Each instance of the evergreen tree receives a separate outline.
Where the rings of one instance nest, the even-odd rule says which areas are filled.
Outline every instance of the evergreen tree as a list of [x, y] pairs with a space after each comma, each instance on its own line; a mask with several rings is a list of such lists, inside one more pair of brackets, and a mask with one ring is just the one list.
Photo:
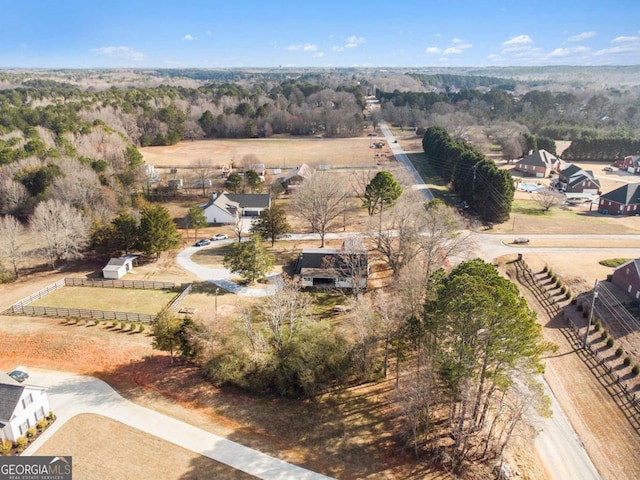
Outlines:
[[270, 239], [273, 247], [278, 236], [285, 234], [291, 231], [291, 228], [288, 222], [284, 208], [278, 205], [272, 205], [271, 207], [266, 209], [261, 212], [259, 218], [251, 225], [251, 232], [259, 234], [264, 239]]
[[264, 279], [272, 267], [273, 263], [272, 256], [266, 252], [258, 234], [252, 234], [248, 241], [231, 244], [231, 252], [225, 255], [223, 262], [224, 266], [230, 269], [231, 272], [239, 274], [242, 278], [249, 282]]
[[157, 260], [162, 252], [175, 248], [180, 244], [180, 235], [174, 222], [168, 210], [163, 205], [147, 205], [141, 211], [141, 217], [138, 244], [141, 251], [148, 255], [155, 255]]

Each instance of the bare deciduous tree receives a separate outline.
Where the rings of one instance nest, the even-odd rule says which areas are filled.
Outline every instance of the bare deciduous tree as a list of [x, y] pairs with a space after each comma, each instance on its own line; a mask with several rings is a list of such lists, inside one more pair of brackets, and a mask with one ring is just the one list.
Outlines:
[[202, 197], [206, 196], [208, 184], [212, 183], [210, 178], [213, 174], [213, 164], [211, 160], [207, 159], [200, 158], [195, 160], [195, 161], [191, 166], [193, 173], [194, 181], [194, 185], [197, 189], [199, 186], [202, 190]]
[[536, 203], [542, 208], [544, 212], [548, 212], [552, 207], [562, 205], [566, 199], [564, 194], [555, 190], [548, 188], [543, 188], [533, 193], [533, 198]]
[[15, 278], [19, 278], [19, 272], [18, 265], [24, 254], [22, 248], [24, 244], [20, 239], [21, 235], [25, 230], [22, 224], [14, 217], [10, 215], [7, 215], [0, 217], [0, 253], [11, 261], [13, 268]]
[[79, 257], [89, 241], [89, 226], [78, 210], [66, 203], [56, 199], [52, 199], [40, 203], [36, 208], [29, 221], [32, 231], [42, 239], [45, 246], [44, 248], [52, 270], [56, 269], [56, 262], [65, 259], [71, 259]]
[[0, 175], [0, 214], [16, 214], [29, 196], [27, 189], [23, 185], [23, 184], [14, 180], [9, 175]]
[[323, 172], [316, 172], [297, 189], [291, 205], [294, 215], [303, 219], [308, 222], [313, 232], [320, 233], [321, 247], [325, 247], [325, 236], [333, 221], [342, 216], [347, 206], [347, 187], [341, 180], [333, 175]]
[[402, 195], [391, 209], [387, 210], [382, 220], [382, 227], [371, 235], [378, 238], [378, 244], [377, 249], [381, 252], [395, 276], [418, 255], [420, 248], [418, 239], [422, 226], [422, 218], [418, 212], [422, 207], [416, 208], [416, 197], [407, 192]]
[[276, 292], [272, 295], [268, 296], [265, 301], [260, 307], [261, 312], [268, 330], [271, 334], [276, 351], [280, 351], [295, 334], [300, 322], [307, 320], [309, 317], [312, 298], [309, 294], [300, 291], [300, 286], [294, 282], [281, 280], [277, 285]]
[[421, 250], [424, 254], [424, 271], [426, 280], [438, 269], [447, 266], [451, 257], [463, 257], [473, 247], [470, 232], [464, 232], [464, 226], [460, 216], [451, 208], [440, 202], [436, 202], [428, 205], [421, 214], [423, 218], [420, 234], [417, 238]]

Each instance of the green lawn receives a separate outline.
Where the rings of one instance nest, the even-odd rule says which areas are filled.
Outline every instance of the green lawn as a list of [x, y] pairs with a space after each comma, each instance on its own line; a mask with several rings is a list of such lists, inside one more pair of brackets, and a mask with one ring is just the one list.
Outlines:
[[31, 303], [32, 306], [43, 306], [63, 308], [71, 308], [151, 314], [157, 314], [177, 293], [172, 291], [163, 290], [124, 289], [114, 288], [81, 287], [65, 286]]

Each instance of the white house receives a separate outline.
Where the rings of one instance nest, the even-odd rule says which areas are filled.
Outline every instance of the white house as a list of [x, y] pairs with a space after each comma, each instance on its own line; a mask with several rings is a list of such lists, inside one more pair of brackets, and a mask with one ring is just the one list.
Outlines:
[[203, 210], [208, 223], [219, 224], [235, 224], [240, 217], [258, 217], [260, 213], [271, 205], [271, 199], [269, 194], [235, 194], [223, 193], [219, 195], [214, 194], [208, 202], [200, 205]]
[[120, 279], [129, 272], [133, 270], [133, 262], [139, 255], [126, 255], [118, 258], [111, 258], [107, 265], [102, 269], [104, 279]]
[[36, 426], [38, 421], [47, 415], [50, 410], [46, 388], [23, 384], [18, 382], [3, 372], [0, 372], [0, 440], [8, 440], [15, 443], [18, 438], [25, 435], [28, 429]]

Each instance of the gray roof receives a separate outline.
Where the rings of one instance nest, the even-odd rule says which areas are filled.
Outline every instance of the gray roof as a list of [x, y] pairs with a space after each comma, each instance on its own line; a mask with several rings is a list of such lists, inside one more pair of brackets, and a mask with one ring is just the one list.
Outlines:
[[303, 249], [296, 265], [296, 272], [298, 273], [303, 268], [321, 268], [325, 266], [325, 257], [334, 257], [340, 253], [341, 251], [337, 249], [325, 248], [318, 248], [314, 249]]
[[601, 195], [600, 200], [605, 199], [622, 205], [639, 204], [640, 202], [640, 184], [626, 184], [618, 188], [605, 194]]
[[282, 183], [286, 183], [292, 179], [296, 177], [300, 177], [301, 178], [306, 179], [310, 178], [313, 174], [315, 172], [313, 168], [308, 165], [304, 163], [298, 166], [297, 166], [286, 173], [280, 180]]
[[538, 166], [543, 166], [547, 168], [552, 168], [554, 163], [557, 162], [557, 158], [545, 150], [538, 150], [520, 160], [516, 165], [524, 164]]
[[365, 266], [368, 261], [368, 251], [357, 249], [352, 251], [341, 249], [323, 248], [303, 249], [296, 263], [294, 274], [300, 274], [303, 270], [314, 269], [324, 270], [329, 269], [343, 269], [347, 267], [349, 262], [344, 256], [348, 256], [351, 258], [362, 258]]
[[25, 386], [21, 384], [3, 372], [0, 372], [0, 421], [4, 421], [9, 422], [24, 391]]
[[241, 208], [268, 208], [270, 205], [270, 194], [226, 194], [225, 192], [226, 197], [233, 202], [237, 202]]

